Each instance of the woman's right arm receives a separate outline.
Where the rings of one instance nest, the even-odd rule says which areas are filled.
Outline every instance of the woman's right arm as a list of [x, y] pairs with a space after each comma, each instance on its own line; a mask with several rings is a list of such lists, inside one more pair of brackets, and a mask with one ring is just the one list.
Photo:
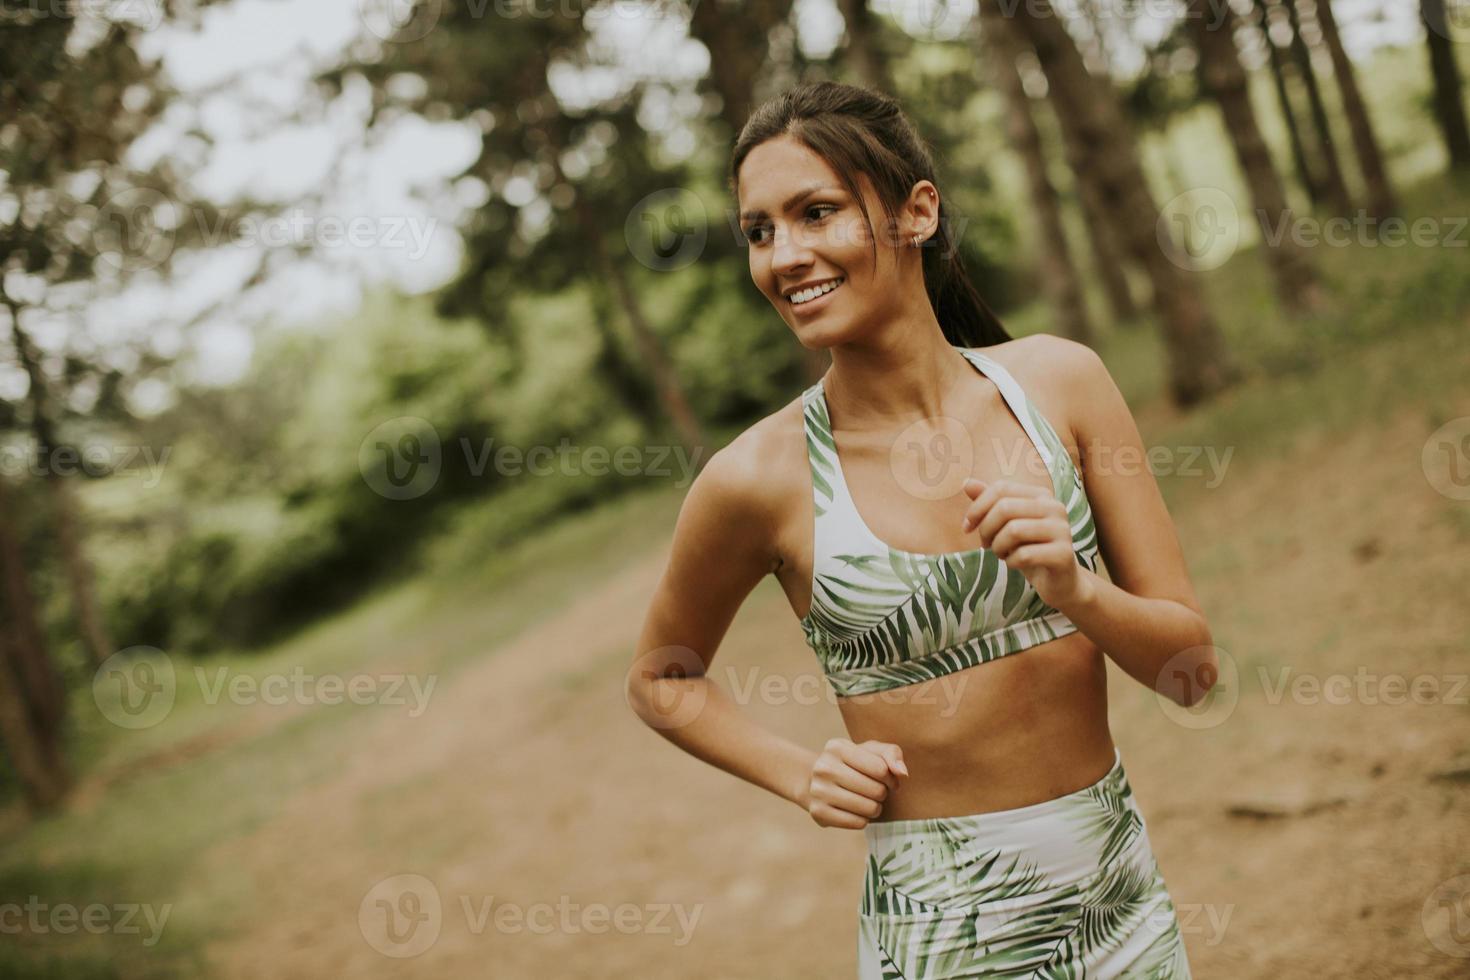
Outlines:
[[757, 434], [749, 432], [712, 456], [692, 485], [679, 512], [668, 564], [654, 592], [627, 677], [629, 705], [647, 725], [691, 755], [799, 805], [821, 825], [859, 828], [881, 812], [881, 803], [903, 766], [896, 747], [834, 739], [820, 752], [811, 751], [754, 723], [706, 671], [738, 608], [762, 578], [780, 563], [777, 535], [781, 483], [762, 470]]

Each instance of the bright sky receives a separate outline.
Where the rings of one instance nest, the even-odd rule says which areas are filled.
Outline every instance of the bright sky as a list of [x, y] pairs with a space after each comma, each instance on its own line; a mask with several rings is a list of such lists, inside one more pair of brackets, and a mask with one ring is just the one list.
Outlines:
[[[291, 204], [327, 188], [320, 203], [302, 205], [277, 224], [240, 229], [240, 235], [203, 255], [179, 259], [170, 283], [140, 281], [116, 301], [90, 304], [86, 316], [88, 338], [102, 348], [121, 336], [144, 336], [160, 353], [181, 354], [188, 374], [199, 381], [223, 384], [245, 373], [259, 323], [308, 323], [355, 309], [365, 284], [387, 282], [409, 293], [434, 289], [455, 274], [463, 249], [455, 224], [463, 213], [482, 204], [490, 190], [471, 178], [456, 184], [449, 179], [473, 162], [481, 138], [474, 124], [431, 123], [417, 116], [401, 116], [363, 149], [367, 85], [349, 86], [343, 98], [305, 122], [291, 121], [294, 114], [312, 103], [310, 78], [358, 45], [378, 43], [411, 0], [235, 0], [205, 9], [201, 31], [159, 25], [143, 34], [142, 55], [161, 58], [169, 79], [184, 93], [159, 126], [137, 142], [129, 162], [143, 168], [167, 153], [199, 168], [195, 192], [223, 203], [245, 196]], [[648, 89], [638, 116], [675, 158], [694, 150], [695, 132], [686, 123], [700, 107], [694, 84], [708, 71], [708, 55], [662, 1], [665, 15], [652, 18], [638, 1], [618, 0], [590, 11], [592, 68], [554, 65], [549, 81], [564, 105], [583, 105], [616, 96], [636, 77], [660, 82]], [[1399, 0], [1334, 0], [1346, 44], [1357, 58], [1378, 44], [1411, 43], [1420, 33], [1413, 5]], [[974, 13], [974, 0], [874, 0], [874, 4], [917, 38], [952, 38]], [[263, 245], [306, 239], [319, 246], [311, 259], [294, 260], [247, 300], [234, 301], [187, 334], [176, 326], [238, 290]], [[796, 0], [797, 39], [809, 57], [825, 57], [841, 42], [843, 25], [834, 0]], [[519, 178], [498, 189], [509, 201], [528, 205], [525, 219], [533, 227], [551, 214], [529, 179]], [[1142, 26], [1163, 34], [1177, 9], [1173, 0], [1135, 0], [1142, 8]], [[49, 349], [61, 347], [65, 323], [37, 324], [37, 341]], [[158, 24], [155, 0], [117, 0], [149, 24]], [[168, 402], [166, 385], [140, 391], [139, 408], [160, 408]], [[24, 390], [24, 379], [0, 374], [0, 391]], [[1122, 0], [1096, 0], [1104, 15], [1122, 8]], [[213, 147], [185, 134], [193, 126], [211, 135]], [[595, 0], [538, 0], [539, 4], [591, 4]], [[1114, 52], [1128, 70], [1126, 46], [1115, 43]], [[329, 176], [340, 153], [341, 171]]]

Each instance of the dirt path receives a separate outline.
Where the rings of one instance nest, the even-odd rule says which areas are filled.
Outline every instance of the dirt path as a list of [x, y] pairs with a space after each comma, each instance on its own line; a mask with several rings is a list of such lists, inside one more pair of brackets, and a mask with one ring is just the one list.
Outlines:
[[[664, 557], [660, 551], [446, 682], [422, 717], [386, 716], [365, 730], [335, 778], [302, 794], [250, 836], [219, 844], [199, 873], [250, 871], [252, 916], [210, 949], [211, 974], [227, 977], [850, 977], [854, 969], [855, 915], [863, 850], [862, 835], [818, 829], [796, 809], [679, 753], [635, 720], [623, 701], [621, 673]], [[1466, 526], [1445, 518], [1450, 504], [1429, 488], [1418, 465], [1424, 420], [1407, 414], [1384, 428], [1264, 462], [1239, 449], [1227, 479], [1175, 514], [1217, 636], [1240, 672], [1235, 707], [1181, 725], [1121, 672], [1112, 671], [1113, 729], [1183, 921], [1196, 977], [1465, 977], [1470, 965], [1470, 937], [1453, 931], [1435, 888], [1470, 869], [1470, 706], [1443, 703], [1466, 670]], [[714, 667], [720, 682], [819, 677], [781, 592], [768, 580], [742, 609]], [[747, 711], [786, 734], [813, 746], [841, 729], [834, 705], [817, 702], [752, 704]], [[1366, 703], [1388, 690], [1357, 675], [1437, 678], [1438, 704]], [[1346, 704], [1317, 703], [1289, 686], [1299, 675], [1354, 688]], [[419, 927], [395, 945], [382, 901]]]

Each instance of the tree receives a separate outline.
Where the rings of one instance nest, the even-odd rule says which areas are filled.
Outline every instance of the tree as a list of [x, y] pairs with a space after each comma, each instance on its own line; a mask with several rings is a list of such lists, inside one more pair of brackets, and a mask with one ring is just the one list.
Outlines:
[[876, 19], [871, 10], [868, 0], [840, 0], [839, 5], [846, 27], [847, 42], [846, 57], [861, 85], [892, 95], [897, 95], [894, 81], [888, 67], [888, 59], [881, 45], [881, 36]]
[[64, 689], [46, 650], [45, 635], [39, 623], [18, 532], [12, 495], [4, 480], [0, 478], [0, 740], [20, 779], [22, 790], [33, 807], [48, 808], [62, 797], [69, 782], [62, 752], [62, 726], [65, 713]]
[[1219, 24], [1211, 24], [1210, 0], [1190, 0], [1185, 19], [1199, 53], [1199, 73], [1202, 85], [1218, 105], [1263, 234], [1262, 252], [1273, 276], [1278, 296], [1285, 307], [1297, 310], [1312, 309], [1320, 305], [1322, 297], [1317, 272], [1303, 248], [1290, 235], [1272, 236], [1269, 231], [1271, 221], [1284, 221], [1289, 213], [1284, 187], [1264, 141], [1249, 96], [1248, 81], [1234, 41], [1236, 22], [1228, 5], [1223, 8], [1225, 16]]
[[1360, 168], [1364, 178], [1369, 214], [1380, 220], [1397, 213], [1398, 207], [1375, 133], [1357, 82], [1355, 72], [1343, 46], [1329, 0], [1316, 0], [1316, 12], [1324, 43], [1332, 62]]
[[1435, 117], [1446, 145], [1452, 170], [1470, 171], [1470, 128], [1467, 124], [1462, 89], [1462, 82], [1451, 38], [1445, 0], [1421, 0], [1421, 20], [1425, 27], [1433, 84], [1433, 105]]
[[[464, 175], [495, 189], [513, 178], [532, 177], [537, 193], [557, 201], [540, 230], [525, 228], [526, 209], [494, 194], [464, 228], [467, 256], [463, 271], [444, 293], [441, 312], [490, 318], [513, 290], [555, 292], [580, 284], [595, 295], [594, 303], [620, 308], [667, 424], [691, 452], [704, 445], [704, 434], [634, 282], [624, 235], [623, 219], [653, 192], [689, 183], [679, 171], [654, 167], [647, 133], [637, 120], [638, 88], [572, 113], [561, 106], [547, 78], [553, 64], [576, 66], [586, 63], [586, 29], [579, 11], [505, 17], [493, 33], [486, 32], [474, 7], [446, 7], [428, 37], [388, 44], [382, 56], [339, 66], [321, 80], [339, 86], [348, 72], [359, 72], [374, 84], [375, 118], [388, 119], [410, 112], [477, 121], [484, 132], [481, 153]], [[391, 95], [391, 80], [404, 72], [424, 81], [413, 95]], [[603, 163], [570, 171], [567, 160], [587, 160], [594, 143]], [[603, 357], [621, 358], [616, 343], [604, 346]], [[734, 72], [721, 65], [718, 74], [733, 86]], [[626, 406], [637, 416], [639, 405]], [[628, 391], [619, 383], [613, 393]]]
[[718, 0], [689, 0], [690, 12], [689, 32], [706, 47], [710, 54], [710, 72], [707, 79], [721, 98], [720, 114], [732, 133], [732, 142], [739, 134], [755, 105], [755, 80], [766, 63], [771, 29], [788, 20], [792, 7], [792, 0], [748, 0], [737, 5], [729, 5]]
[[1331, 206], [1338, 214], [1347, 214], [1352, 207], [1325, 104], [1312, 62], [1311, 53], [1301, 33], [1301, 20], [1296, 0], [1278, 0], [1287, 17], [1290, 28], [1290, 50], [1307, 95], [1310, 114], [1317, 139], [1317, 153], [1324, 167], [1326, 195]]
[[[45, 313], [63, 287], [117, 280], [140, 264], [151, 269], [168, 264], [173, 241], [157, 234], [157, 209], [177, 183], [167, 164], [145, 174], [128, 172], [121, 164], [123, 153], [158, 117], [166, 101], [153, 64], [142, 62], [133, 45], [138, 28], [105, 21], [93, 25], [99, 31], [80, 52], [71, 18], [41, 16], [32, 22], [0, 26], [0, 117], [8, 121], [0, 135], [0, 167], [7, 179], [0, 196], [17, 204], [16, 216], [0, 225], [0, 303], [19, 364], [28, 379], [29, 423], [40, 453], [58, 548], [84, 644], [96, 664], [113, 652], [97, 602], [80, 509], [71, 491], [70, 478], [49, 462], [64, 445], [57, 424], [66, 407], [54, 394], [43, 355], [29, 334], [29, 320]], [[65, 378], [74, 384], [88, 377], [112, 394], [118, 388], [116, 373], [77, 354], [64, 358]]]
[[1285, 68], [1279, 47], [1272, 37], [1271, 24], [1273, 18], [1272, 9], [1265, 0], [1255, 0], [1254, 7], [1257, 17], [1257, 22], [1267, 54], [1280, 114], [1287, 132], [1290, 149], [1296, 174], [1313, 207], [1322, 207], [1326, 201], [1326, 188], [1309, 162], [1295, 108], [1288, 89]]
[[1083, 343], [1093, 343], [1092, 329], [1083, 298], [1080, 279], [1073, 261], [1062, 222], [1059, 196], [1047, 173], [1047, 163], [1040, 131], [1036, 125], [1016, 59], [1020, 44], [1007, 21], [992, 4], [981, 7], [983, 58], [992, 64], [994, 78], [1007, 105], [1007, 136], [1021, 158], [1040, 241], [1038, 261], [1043, 292], [1052, 306], [1061, 334]]
[[1069, 131], [1082, 149], [1087, 168], [1094, 173], [1119, 234], [1135, 261], [1146, 271], [1153, 288], [1153, 302], [1167, 349], [1169, 390], [1176, 404], [1187, 406], [1207, 399], [1234, 382], [1239, 372], [1227, 353], [1225, 342], [1197, 284], [1189, 279], [1165, 246], [1172, 250], [1174, 243], [1160, 240], [1160, 212], [1145, 181], [1134, 135], [1122, 113], [1110, 84], [1101, 84], [1088, 73], [1073, 39], [1047, 0], [1014, 5], [1013, 23], [1025, 34], [1048, 79], [1050, 101], [1064, 131]]

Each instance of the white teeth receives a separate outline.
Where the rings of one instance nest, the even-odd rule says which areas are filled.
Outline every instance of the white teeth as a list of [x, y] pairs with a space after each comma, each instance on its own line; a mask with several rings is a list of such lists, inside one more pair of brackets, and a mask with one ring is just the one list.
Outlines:
[[807, 302], [836, 288], [844, 282], [845, 278], [839, 278], [823, 284], [793, 293], [789, 298], [790, 302], [795, 306]]

